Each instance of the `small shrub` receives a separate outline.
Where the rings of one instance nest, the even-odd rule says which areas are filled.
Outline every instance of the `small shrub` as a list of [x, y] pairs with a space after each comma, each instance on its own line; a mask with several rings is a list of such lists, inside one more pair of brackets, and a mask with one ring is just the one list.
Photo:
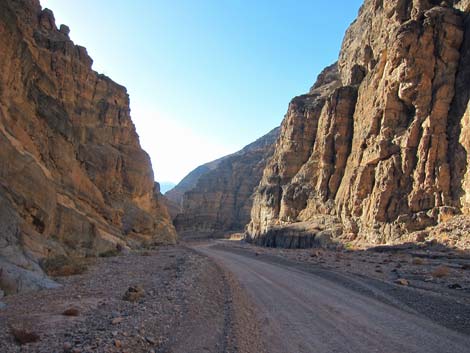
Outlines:
[[310, 257], [320, 257], [322, 256], [322, 252], [319, 250], [312, 250], [310, 254]]
[[448, 276], [450, 273], [450, 269], [446, 266], [439, 266], [431, 273], [433, 277], [438, 278], [440, 278]]
[[439, 237], [440, 241], [444, 244], [446, 244], [450, 241], [450, 237], [448, 233], [441, 233]]
[[418, 232], [415, 236], [415, 241], [421, 243], [426, 241], [426, 239], [429, 235], [428, 233], [423, 231], [424, 232]]
[[424, 264], [424, 260], [421, 258], [416, 257], [414, 258], [413, 258], [411, 262], [412, 262], [413, 265], [422, 265]]
[[54, 277], [68, 276], [80, 274], [84, 273], [88, 269], [84, 259], [70, 257], [63, 255], [56, 256], [44, 259], [41, 263], [41, 266], [47, 275]]
[[113, 249], [109, 250], [99, 254], [99, 257], [115, 257], [119, 255], [119, 253], [118, 249]]
[[40, 339], [39, 335], [33, 332], [28, 331], [24, 329], [11, 327], [10, 330], [11, 333], [17, 342], [21, 345], [23, 345], [29, 343], [36, 342]]
[[452, 212], [441, 212], [441, 214], [439, 216], [439, 222], [446, 222], [450, 220], [455, 217], [455, 214]]
[[138, 285], [136, 286], [132, 286], [128, 288], [123, 297], [123, 300], [131, 302], [136, 302], [142, 298], [145, 294], [145, 290], [140, 286]]
[[394, 281], [394, 283], [404, 286], [409, 286], [409, 284], [410, 284], [408, 280], [401, 278], [398, 279]]
[[66, 309], [62, 314], [62, 315], [67, 316], [75, 316], [73, 317], [79, 316], [79, 310], [76, 308], [68, 308], [70, 309]]

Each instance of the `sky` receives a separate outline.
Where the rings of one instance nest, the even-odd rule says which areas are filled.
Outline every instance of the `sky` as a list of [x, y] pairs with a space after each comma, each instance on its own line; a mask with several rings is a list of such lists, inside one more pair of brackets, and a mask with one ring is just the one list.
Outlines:
[[326, 1], [302, 0], [93, 0], [41, 0], [41, 5], [54, 11], [57, 25], [66, 24], [71, 28], [70, 37], [75, 43], [86, 47], [94, 61], [93, 69], [108, 76], [118, 83], [126, 87], [130, 96], [131, 114], [143, 148], [151, 155], [156, 181], [176, 183], [197, 166], [236, 151], [260, 137], [281, 123], [289, 102], [293, 97], [307, 92], [322, 69], [337, 60], [344, 32], [356, 16], [362, 0], [336, 0], [333, 4]]

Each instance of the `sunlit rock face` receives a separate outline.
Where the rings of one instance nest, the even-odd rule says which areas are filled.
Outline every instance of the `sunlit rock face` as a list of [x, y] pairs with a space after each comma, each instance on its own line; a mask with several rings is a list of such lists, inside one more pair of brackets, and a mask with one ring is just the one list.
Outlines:
[[357, 18], [346, 32], [338, 62], [324, 71], [308, 94], [293, 99], [281, 127], [281, 134], [272, 159], [265, 169], [260, 183], [255, 193], [247, 239], [264, 244], [272, 233], [279, 234], [279, 229], [300, 222], [320, 231], [334, 225], [333, 238], [379, 243], [400, 239], [404, 234], [436, 224], [442, 217], [461, 212], [468, 213], [470, 202], [469, 138], [470, 56], [469, 1], [383, 0], [366, 0]]
[[[279, 127], [267, 134], [238, 152], [202, 166], [190, 173], [190, 178], [184, 178], [192, 182], [183, 185], [186, 190], [182, 197], [181, 210], [174, 220], [175, 227], [182, 237], [193, 236], [222, 236], [228, 232], [243, 231], [250, 219], [250, 214], [252, 203], [252, 196], [254, 189], [259, 183], [265, 166], [274, 149], [274, 144], [279, 134]], [[179, 185], [175, 189], [182, 190]]]
[[144, 243], [174, 243], [176, 235], [166, 210], [159, 201], [159, 188], [155, 183], [149, 157], [142, 149], [130, 116], [129, 99], [125, 88], [91, 69], [92, 61], [85, 48], [76, 45], [68, 38], [69, 29], [63, 25], [57, 28], [51, 10], [42, 10], [38, 1], [29, 0], [2, 0], [0, 4], [0, 137], [0, 261], [17, 267], [18, 271], [4, 269], [0, 279], [0, 285], [10, 277], [18, 275], [16, 283], [23, 283], [20, 289], [29, 288], [27, 278], [22, 282], [20, 274], [24, 269], [42, 274], [37, 264], [40, 259], [61, 254], [82, 256], [95, 255], [120, 247], [136, 247]]

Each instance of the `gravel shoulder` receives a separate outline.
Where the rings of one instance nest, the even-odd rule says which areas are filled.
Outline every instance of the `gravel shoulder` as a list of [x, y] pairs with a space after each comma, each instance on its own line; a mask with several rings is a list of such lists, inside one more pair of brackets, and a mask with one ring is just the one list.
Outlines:
[[227, 321], [229, 329], [228, 328], [227, 344], [225, 352], [250, 353], [268, 353], [266, 350], [260, 324], [260, 313], [257, 308], [249, 297], [244, 287], [238, 280], [236, 276], [220, 261], [216, 258], [208, 256], [192, 245], [187, 247], [202, 256], [206, 257], [215, 263], [221, 272], [225, 282], [225, 290], [227, 294], [228, 312]]
[[[253, 320], [241, 294], [235, 281], [208, 258], [184, 247], [174, 246], [113, 257], [96, 259], [85, 274], [56, 279], [62, 284], [61, 288], [5, 297], [6, 308], [0, 310], [0, 352], [155, 352], [175, 353], [198, 352], [247, 352], [246, 347], [255, 344], [250, 336], [246, 339], [241, 335], [247, 331], [240, 330], [238, 311], [246, 315], [245, 322]], [[20, 345], [11, 334], [14, 329], [37, 335], [37, 342]], [[141, 293], [133, 300], [123, 300], [129, 288], [134, 288], [130, 293]], [[233, 310], [234, 304], [240, 305], [241, 310]], [[62, 314], [68, 309], [69, 315]]]

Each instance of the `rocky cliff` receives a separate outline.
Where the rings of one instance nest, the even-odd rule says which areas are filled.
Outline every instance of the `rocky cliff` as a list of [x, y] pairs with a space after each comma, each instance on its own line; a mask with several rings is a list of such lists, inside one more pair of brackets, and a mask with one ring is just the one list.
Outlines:
[[282, 125], [281, 136], [276, 146], [273, 158], [267, 166], [255, 194], [247, 238], [258, 243], [275, 246], [300, 247], [305, 235], [313, 239], [318, 235], [347, 240], [357, 239], [369, 243], [395, 242], [408, 233], [431, 226], [457, 213], [468, 214], [470, 195], [469, 143], [470, 37], [469, 1], [393, 0], [366, 0], [357, 18], [346, 32], [338, 63], [324, 70], [308, 94], [292, 99]]
[[226, 156], [210, 162], [203, 165], [199, 166], [193, 170], [187, 175], [173, 188], [165, 193], [164, 197], [165, 203], [173, 220], [183, 209], [183, 202], [184, 194], [188, 191], [192, 190], [197, 184], [200, 178], [204, 175], [217, 167], [227, 156]]
[[174, 220], [175, 227], [179, 234], [184, 236], [203, 235], [219, 236], [229, 231], [242, 231], [250, 219], [250, 212], [252, 204], [251, 195], [260, 181], [262, 173], [267, 161], [274, 151], [274, 144], [279, 134], [278, 127], [256, 141], [235, 153], [199, 167], [189, 174], [175, 189], [184, 191], [182, 198], [181, 210]]
[[174, 243], [176, 235], [165, 208], [159, 201], [159, 187], [155, 184], [149, 157], [142, 149], [130, 116], [129, 99], [125, 88], [92, 70], [92, 61], [85, 48], [75, 45], [69, 38], [69, 29], [63, 25], [57, 28], [51, 10], [42, 10], [38, 0], [1, 0], [0, 5], [0, 161], [0, 286], [8, 293], [49, 285], [37, 263], [41, 260], [59, 255], [74, 256], [93, 256], [113, 249], [138, 246], [143, 243]]

